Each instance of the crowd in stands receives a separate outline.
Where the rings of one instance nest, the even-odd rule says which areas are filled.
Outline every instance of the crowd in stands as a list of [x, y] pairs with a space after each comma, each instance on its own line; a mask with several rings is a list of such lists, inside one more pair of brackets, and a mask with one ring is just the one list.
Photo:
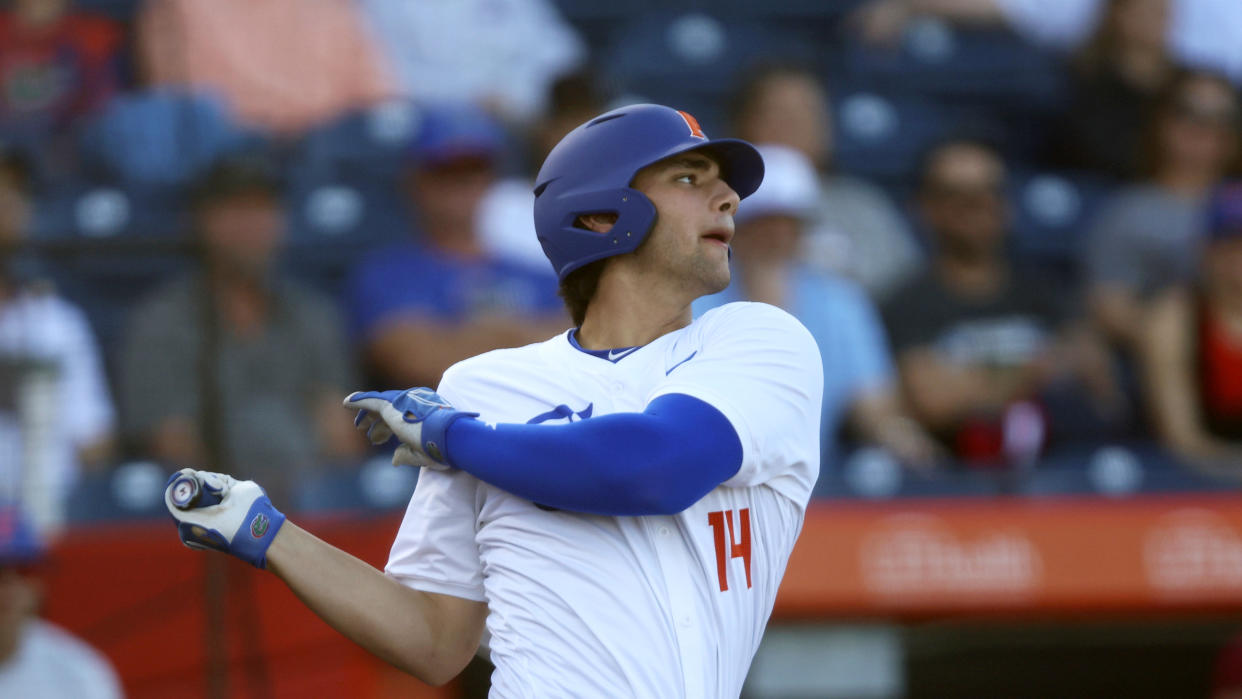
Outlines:
[[[1242, 204], [1242, 100], [1242, 2], [1223, 0], [862, 0], [841, 3], [723, 2], [706, 11], [651, 1], [637, 13], [574, 0], [478, 0], [424, 4], [393, 0], [211, 0], [14, 0], [0, 9], [0, 483], [8, 495], [28, 486], [37, 459], [42, 487], [65, 503], [77, 484], [122, 463], [209, 467], [260, 480], [276, 499], [296, 505], [299, 487], [315, 474], [352, 469], [371, 453], [355, 437], [338, 400], [352, 388], [435, 385], [448, 365], [483, 351], [545, 339], [571, 325], [533, 230], [531, 181], [545, 153], [570, 129], [613, 104], [655, 100], [693, 111], [712, 136], [737, 136], [762, 147], [766, 182], [738, 213], [731, 288], [695, 304], [695, 313], [734, 300], [768, 301], [797, 315], [816, 337], [824, 357], [824, 484], [850, 468], [852, 454], [877, 454], [917, 475], [1036, 472], [1047, 457], [1121, 444], [1226, 484], [1242, 477]], [[75, 514], [34, 507], [49, 529]], [[34, 365], [56, 377], [32, 399]]]

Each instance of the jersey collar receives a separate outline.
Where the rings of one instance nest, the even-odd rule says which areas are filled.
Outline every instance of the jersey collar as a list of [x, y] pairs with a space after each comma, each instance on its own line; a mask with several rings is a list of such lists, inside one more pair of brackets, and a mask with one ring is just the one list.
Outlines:
[[632, 354], [642, 346], [636, 346], [598, 350], [591, 350], [581, 347], [576, 338], [577, 328], [571, 328], [568, 333], [568, 340], [571, 346], [578, 351], [610, 362], [615, 364], [626, 357]]

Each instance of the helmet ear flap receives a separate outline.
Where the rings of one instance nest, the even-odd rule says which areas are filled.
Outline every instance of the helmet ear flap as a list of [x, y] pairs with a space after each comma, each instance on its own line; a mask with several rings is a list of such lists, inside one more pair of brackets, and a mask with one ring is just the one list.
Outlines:
[[[562, 279], [573, 270], [598, 259], [634, 251], [645, 238], [654, 223], [656, 215], [655, 206], [647, 196], [637, 190], [628, 187], [607, 190], [563, 195], [556, 200], [556, 208], [564, 213], [554, 226], [557, 232], [555, 241], [541, 234], [540, 241], [547, 256], [554, 261], [558, 278]], [[579, 217], [598, 213], [616, 213], [617, 220], [607, 232], [601, 233], [577, 225]]]

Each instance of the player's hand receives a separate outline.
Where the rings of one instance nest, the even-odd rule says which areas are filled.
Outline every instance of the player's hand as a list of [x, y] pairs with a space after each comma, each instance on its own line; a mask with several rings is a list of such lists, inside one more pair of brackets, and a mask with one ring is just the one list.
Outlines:
[[459, 411], [429, 388], [415, 388], [403, 391], [354, 392], [343, 401], [346, 408], [359, 410], [355, 420], [355, 427], [366, 435], [372, 444], [383, 444], [395, 435], [401, 444], [393, 455], [393, 464], [420, 467], [446, 467], [450, 462], [446, 449], [446, 435], [450, 424], [463, 417], [477, 417], [478, 413]]
[[274, 508], [264, 490], [254, 481], [237, 481], [228, 475], [185, 468], [171, 475], [166, 487], [165, 498], [166, 507], [176, 521], [180, 539], [189, 548], [222, 551], [233, 555], [261, 569], [266, 567], [266, 552], [286, 518], [283, 514]]

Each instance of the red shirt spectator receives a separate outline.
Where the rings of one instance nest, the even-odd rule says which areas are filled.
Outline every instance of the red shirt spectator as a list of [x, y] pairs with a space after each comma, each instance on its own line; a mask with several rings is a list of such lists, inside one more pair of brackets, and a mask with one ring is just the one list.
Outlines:
[[123, 36], [118, 24], [106, 18], [68, 11], [67, 0], [16, 0], [11, 10], [0, 13], [0, 130], [18, 138], [49, 133], [63, 128], [74, 119], [89, 112], [110, 98], [119, 86], [118, 58]]
[[1211, 434], [1224, 439], [1242, 440], [1242, 342], [1206, 303], [1205, 299], [1200, 298], [1197, 316], [1197, 358], [1200, 405], [1206, 427]]
[[1168, 288], [1154, 298], [1140, 330], [1140, 351], [1147, 405], [1159, 438], [1169, 450], [1195, 468], [1236, 481], [1242, 478], [1242, 381], [1242, 181], [1222, 184], [1210, 198], [1197, 280]]
[[220, 92], [243, 123], [283, 134], [296, 134], [352, 109], [365, 107], [398, 94], [396, 87], [354, 4], [346, 0], [209, 0], [153, 0], [147, 3], [138, 21], [140, 54], [148, 82], [158, 85], [188, 85]]

